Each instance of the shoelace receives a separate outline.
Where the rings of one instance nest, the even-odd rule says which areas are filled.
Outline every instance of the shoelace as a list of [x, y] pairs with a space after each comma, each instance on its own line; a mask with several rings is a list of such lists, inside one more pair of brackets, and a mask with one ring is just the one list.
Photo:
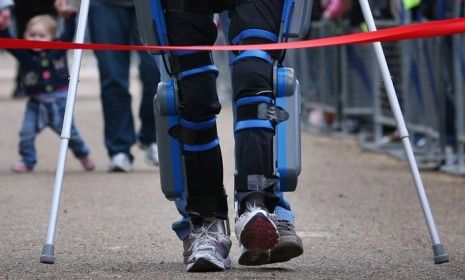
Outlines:
[[276, 224], [277, 224], [277, 227], [285, 230], [292, 231], [293, 229], [293, 225], [287, 220], [278, 220]]
[[188, 250], [192, 251], [196, 251], [199, 247], [206, 247], [215, 248], [216, 242], [217, 242], [221, 241], [222, 235], [220, 232], [217, 232], [209, 231], [212, 226], [213, 226], [215, 222], [211, 222], [207, 227], [204, 226], [200, 227], [200, 232], [198, 233], [193, 233], [194, 237], [195, 235], [195, 240]]

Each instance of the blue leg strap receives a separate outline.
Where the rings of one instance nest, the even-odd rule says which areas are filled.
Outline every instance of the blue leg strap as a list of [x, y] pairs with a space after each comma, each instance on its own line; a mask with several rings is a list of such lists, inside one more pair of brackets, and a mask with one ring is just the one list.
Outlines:
[[236, 45], [241, 44], [241, 43], [244, 39], [251, 38], [260, 38], [265, 39], [272, 42], [277, 42], [278, 38], [279, 37], [275, 34], [269, 31], [260, 29], [246, 29], [240, 33], [234, 38], [231, 40], [231, 44]]
[[205, 66], [188, 70], [181, 72], [179, 75], [181, 79], [191, 76], [196, 75], [201, 73], [210, 72], [214, 73], [217, 77], [219, 72], [215, 65], [208, 65], [206, 66]]
[[216, 116], [208, 120], [198, 122], [190, 121], [180, 118], [180, 126], [173, 128], [171, 132], [174, 137], [180, 138], [183, 143], [183, 150], [190, 152], [200, 152], [208, 150], [213, 148], [219, 145], [219, 140], [217, 135], [216, 120]]
[[237, 62], [247, 58], [258, 58], [263, 60], [271, 64], [273, 63], [273, 59], [272, 58], [266, 51], [258, 50], [248, 50], [240, 53], [237, 57], [232, 60], [230, 64], [231, 66], [237, 63]]

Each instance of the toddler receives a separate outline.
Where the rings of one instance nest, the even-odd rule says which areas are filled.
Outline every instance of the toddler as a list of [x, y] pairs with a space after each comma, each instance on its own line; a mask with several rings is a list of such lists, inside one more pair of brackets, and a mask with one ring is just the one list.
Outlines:
[[[20, 63], [24, 73], [22, 82], [28, 98], [26, 109], [20, 133], [19, 153], [22, 159], [12, 165], [11, 170], [18, 173], [24, 173], [32, 171], [37, 161], [34, 141], [37, 135], [42, 129], [48, 126], [59, 135], [61, 133], [68, 89], [69, 75], [65, 50], [42, 50], [38, 49], [30, 50], [10, 49], [9, 51]], [[23, 37], [28, 40], [45, 41], [56, 41], [57, 23], [50, 15], [34, 16], [28, 23]], [[86, 171], [91, 171], [96, 167], [89, 157], [89, 150], [80, 135], [74, 123], [72, 123], [69, 144], [70, 149]], [[75, 27], [75, 14], [66, 19], [64, 29], [58, 40], [65, 41], [71, 41], [74, 35]], [[0, 37], [11, 38], [9, 30], [0, 30]]]

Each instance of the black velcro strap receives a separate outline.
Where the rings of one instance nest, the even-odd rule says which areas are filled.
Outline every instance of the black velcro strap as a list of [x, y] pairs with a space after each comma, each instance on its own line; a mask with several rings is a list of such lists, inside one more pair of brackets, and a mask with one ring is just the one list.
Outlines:
[[254, 103], [255, 104], [248, 104], [242, 105], [237, 107], [236, 111], [237, 117], [237, 121], [240, 121], [250, 119], [257, 119], [258, 117], [258, 104]]
[[196, 53], [188, 54], [180, 56], [175, 56], [178, 61], [181, 70], [184, 71], [192, 69], [201, 67], [207, 65], [212, 65], [213, 63], [209, 52], [200, 52]]
[[227, 196], [224, 194], [217, 194], [219, 195], [203, 196], [187, 196], [187, 212], [191, 215], [196, 215], [202, 217], [216, 217], [224, 219], [227, 219], [228, 208], [227, 203]]
[[185, 71], [202, 67], [208, 65], [213, 65], [213, 61], [209, 52], [199, 52], [195, 53], [177, 56], [170, 56], [169, 59], [171, 69], [174, 74], [177, 74]]
[[290, 114], [282, 108], [273, 104], [265, 103], [258, 103], [260, 104], [254, 103], [256, 104], [248, 104], [242, 105], [237, 107], [236, 111], [237, 115], [237, 120], [239, 121], [251, 119], [260, 119], [267, 120], [271, 121], [273, 125], [277, 124], [288, 119]]
[[254, 37], [250, 37], [242, 39], [241, 44], [245, 45], [256, 44], [261, 44], [272, 43], [276, 43], [273, 41], [271, 41], [264, 38]]
[[238, 191], [244, 191], [242, 192], [251, 191], [263, 191], [271, 189], [275, 189], [277, 184], [279, 181], [279, 177], [271, 174], [270, 175], [252, 174], [235, 174], [235, 189]]
[[179, 125], [171, 127], [168, 132], [170, 136], [180, 140], [183, 144], [194, 145], [198, 145], [208, 143], [218, 138], [217, 129], [216, 124], [206, 129], [196, 130], [192, 129], [183, 127]]

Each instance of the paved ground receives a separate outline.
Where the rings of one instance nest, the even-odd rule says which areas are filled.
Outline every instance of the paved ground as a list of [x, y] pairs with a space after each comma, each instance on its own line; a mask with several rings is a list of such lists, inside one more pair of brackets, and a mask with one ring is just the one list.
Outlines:
[[[430, 240], [406, 163], [381, 155], [361, 151], [354, 141], [328, 138], [304, 133], [302, 140], [302, 174], [297, 192], [289, 195], [297, 216], [298, 232], [304, 241], [305, 251], [303, 256], [288, 263], [252, 268], [237, 265], [238, 250], [235, 238], [232, 252], [233, 268], [227, 272], [210, 274], [187, 274], [181, 259], [182, 246], [170, 229], [171, 223], [177, 216], [172, 204], [164, 199], [160, 191], [158, 170], [143, 164], [143, 153], [134, 147], [133, 151], [136, 155], [135, 172], [128, 174], [110, 174], [106, 172], [107, 159], [102, 140], [102, 121], [94, 61], [90, 55], [85, 57], [76, 108], [77, 125], [92, 149], [98, 167], [95, 172], [85, 173], [71, 154], [68, 158], [56, 238], [56, 265], [43, 265], [38, 261], [45, 237], [58, 150], [59, 139], [48, 130], [43, 132], [37, 141], [39, 164], [34, 173], [25, 175], [12, 174], [8, 166], [17, 159], [17, 135], [24, 108], [24, 100], [9, 100], [14, 64], [8, 56], [0, 54], [0, 279], [465, 279], [465, 192], [464, 179], [436, 173], [424, 173], [423, 177], [439, 229], [451, 259], [449, 264], [433, 265]], [[226, 105], [219, 123], [225, 166], [225, 181], [232, 205], [232, 178], [233, 168], [230, 108]], [[139, 85], [133, 82], [132, 86], [136, 91]]]

